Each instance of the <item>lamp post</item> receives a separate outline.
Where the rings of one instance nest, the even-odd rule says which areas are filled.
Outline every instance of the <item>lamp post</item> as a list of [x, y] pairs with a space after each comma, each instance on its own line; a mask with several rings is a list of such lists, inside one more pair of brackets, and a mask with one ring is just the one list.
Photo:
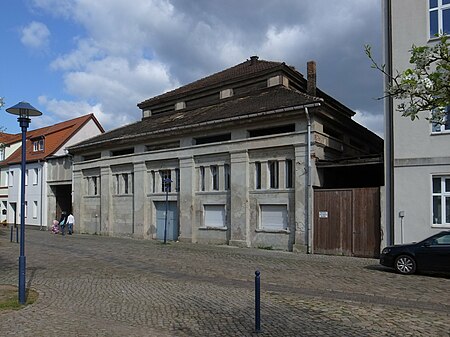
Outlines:
[[39, 116], [43, 114], [27, 102], [20, 102], [16, 105], [6, 109], [7, 112], [18, 116], [18, 121], [22, 131], [21, 176], [21, 195], [20, 238], [19, 274], [19, 303], [24, 305], [26, 301], [25, 296], [25, 283], [26, 279], [25, 275], [26, 271], [25, 242], [25, 181], [26, 159], [26, 131], [31, 121], [29, 117], [32, 116]]
[[170, 185], [172, 182], [173, 181], [169, 178], [165, 178], [164, 181], [164, 186], [166, 194], [166, 205], [165, 216], [164, 235], [164, 244], [166, 244], [167, 229], [168, 211], [168, 194], [170, 186]]

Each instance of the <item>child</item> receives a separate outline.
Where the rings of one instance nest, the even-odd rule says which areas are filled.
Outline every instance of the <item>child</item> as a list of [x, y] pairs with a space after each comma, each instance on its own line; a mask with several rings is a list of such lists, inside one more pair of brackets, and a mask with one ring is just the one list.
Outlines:
[[58, 234], [59, 232], [59, 222], [57, 220], [53, 220], [53, 224], [51, 230], [53, 234]]

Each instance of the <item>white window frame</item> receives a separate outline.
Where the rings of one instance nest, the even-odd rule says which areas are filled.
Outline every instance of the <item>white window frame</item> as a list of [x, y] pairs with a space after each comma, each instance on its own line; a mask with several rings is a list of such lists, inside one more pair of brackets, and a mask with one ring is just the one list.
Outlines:
[[24, 218], [27, 218], [28, 214], [28, 203], [29, 202], [25, 201], [24, 206]]
[[[444, 1], [446, 2], [449, 0], [436, 0], [437, 2], [437, 7], [429, 8], [428, 17], [428, 34], [430, 39], [434, 39], [437, 37], [433, 35], [431, 35], [431, 15], [433, 12], [437, 12], [438, 18], [438, 23], [437, 32], [438, 34], [442, 34], [444, 25], [443, 18], [443, 11], [446, 10], [450, 9], [450, 2], [445, 4], [444, 5]], [[430, 6], [429, 1], [428, 2], [428, 6]], [[447, 32], [447, 34], [450, 33], [450, 32]]]
[[25, 186], [29, 185], [28, 184], [29, 171], [30, 170], [26, 169], [25, 174]]
[[38, 209], [38, 201], [33, 201], [33, 219], [37, 219]]
[[14, 171], [9, 171], [8, 174], [8, 185], [9, 187], [13, 187], [14, 185]]
[[[447, 215], [447, 201], [450, 203], [450, 175], [436, 175], [432, 177], [432, 186], [431, 190], [432, 194], [431, 203], [431, 221], [432, 227], [450, 227], [450, 214]], [[435, 201], [435, 197], [440, 197], [440, 214], [441, 220], [439, 223], [434, 217]], [[435, 193], [434, 189], [434, 179], [440, 179], [440, 191]], [[445, 186], [446, 188], [446, 180], [448, 180], [449, 191], [446, 191]], [[450, 204], [449, 206], [449, 213], [450, 213]], [[448, 216], [448, 222], [446, 220]]]
[[33, 185], [37, 185], [39, 180], [38, 175], [39, 177], [39, 170], [38, 168], [34, 168]]
[[433, 134], [450, 133], [450, 106], [447, 106], [445, 109], [446, 115], [444, 116], [443, 123], [441, 124], [435, 123], [431, 123], [432, 133]]
[[40, 139], [35, 141], [33, 143], [33, 152], [44, 151], [44, 139]]

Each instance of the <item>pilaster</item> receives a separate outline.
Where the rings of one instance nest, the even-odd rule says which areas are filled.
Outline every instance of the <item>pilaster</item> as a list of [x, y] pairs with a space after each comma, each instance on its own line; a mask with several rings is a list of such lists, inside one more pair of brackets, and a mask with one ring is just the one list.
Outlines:
[[250, 217], [249, 200], [249, 192], [248, 188], [249, 178], [249, 158], [248, 153], [245, 149], [244, 151], [230, 152], [231, 170], [231, 236], [230, 245], [249, 247], [250, 245], [249, 221]]

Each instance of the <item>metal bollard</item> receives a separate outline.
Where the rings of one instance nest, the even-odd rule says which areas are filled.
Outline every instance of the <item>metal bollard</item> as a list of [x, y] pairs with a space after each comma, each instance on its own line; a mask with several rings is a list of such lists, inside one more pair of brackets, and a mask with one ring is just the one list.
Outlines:
[[260, 311], [260, 271], [256, 269], [255, 274], [255, 330], [256, 334], [261, 332]]
[[13, 227], [11, 224], [10, 229], [10, 241], [12, 244], [13, 240]]
[[19, 228], [20, 227], [16, 226], [16, 243], [19, 243]]

